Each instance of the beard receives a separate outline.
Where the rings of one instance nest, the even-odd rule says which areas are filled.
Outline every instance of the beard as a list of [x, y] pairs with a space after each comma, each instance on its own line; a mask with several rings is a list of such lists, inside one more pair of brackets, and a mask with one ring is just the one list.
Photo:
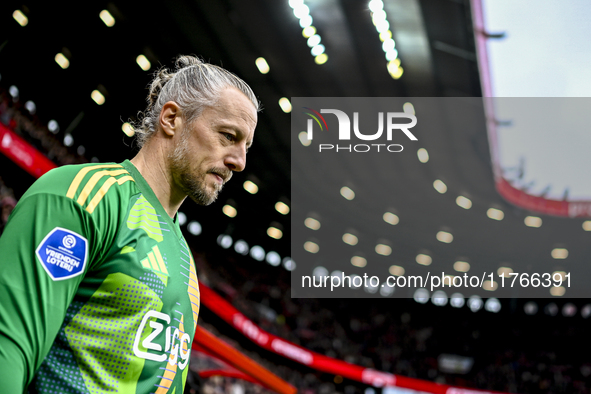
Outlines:
[[192, 199], [195, 203], [205, 206], [209, 205], [215, 201], [223, 186], [215, 181], [213, 191], [208, 190], [206, 183], [206, 177], [208, 173], [224, 174], [223, 176], [225, 180], [229, 180], [228, 170], [212, 168], [207, 171], [201, 171], [197, 172], [191, 168], [190, 163], [187, 141], [189, 130], [183, 130], [180, 141], [169, 158], [171, 172], [173, 177], [183, 192]]

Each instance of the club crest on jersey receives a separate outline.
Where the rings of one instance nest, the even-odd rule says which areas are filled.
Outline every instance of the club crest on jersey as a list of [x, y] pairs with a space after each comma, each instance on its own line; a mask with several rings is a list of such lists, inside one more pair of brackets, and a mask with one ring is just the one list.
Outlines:
[[36, 254], [41, 264], [45, 270], [53, 280], [62, 280], [74, 277], [83, 273], [87, 261], [88, 247], [88, 242], [85, 238], [73, 231], [58, 227], [51, 230], [41, 242], [36, 250]]

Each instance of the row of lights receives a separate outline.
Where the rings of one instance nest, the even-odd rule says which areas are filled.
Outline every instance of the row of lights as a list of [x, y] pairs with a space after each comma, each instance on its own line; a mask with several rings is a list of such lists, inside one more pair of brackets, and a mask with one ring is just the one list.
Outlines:
[[282, 264], [285, 269], [289, 271], [294, 271], [296, 264], [290, 257], [285, 257], [282, 259], [278, 253], [274, 251], [265, 252], [265, 251], [261, 246], [257, 245], [250, 247], [246, 241], [242, 240], [238, 240], [234, 242], [231, 236], [227, 234], [220, 234], [217, 239], [217, 243], [224, 249], [228, 249], [234, 245], [234, 250], [235, 252], [244, 256], [250, 255], [254, 259], [258, 261], [265, 261], [272, 266], [276, 267]]
[[[577, 312], [577, 308], [574, 304], [569, 302], [563, 305], [562, 310], [562, 315], [566, 317], [574, 317]], [[524, 312], [528, 315], [534, 315], [538, 312], [539, 308], [536, 302], [532, 301], [528, 301], [524, 306]], [[551, 316], [556, 316], [560, 309], [556, 304], [552, 302], [544, 307], [544, 314]], [[582, 317], [586, 319], [591, 317], [591, 304], [586, 304], [581, 308], [580, 313]]]
[[[453, 240], [453, 236], [450, 232], [441, 230], [436, 235], [436, 239], [443, 243], [451, 243]], [[568, 256], [568, 250], [564, 248], [554, 248], [551, 252], [551, 256], [555, 259], [566, 259]], [[395, 214], [391, 212], [386, 212], [383, 216], [383, 220], [391, 225], [395, 225], [399, 223], [399, 217]], [[313, 230], [318, 230], [320, 227], [320, 223], [318, 219], [307, 217], [304, 222], [305, 226]], [[355, 192], [350, 188], [345, 186], [340, 189], [341, 195], [348, 200], [351, 200], [355, 198]], [[381, 255], [387, 256], [391, 254], [391, 249], [388, 245], [378, 244], [376, 247], [376, 252]], [[357, 237], [351, 234], [347, 233], [343, 237], [343, 241], [351, 245], [357, 245]], [[467, 198], [460, 196], [457, 201], [458, 205], [465, 207], [472, 203]], [[530, 217], [526, 217], [526, 226], [534, 220], [540, 218]], [[488, 212], [489, 217], [496, 215], [494, 211], [503, 212], [492, 208]], [[431, 261], [425, 264], [422, 260], [423, 265], [430, 265]], [[311, 247], [316, 250], [320, 249], [316, 247]], [[468, 201], [463, 201], [464, 198]]]
[[[527, 216], [524, 220], [524, 224], [529, 227], [537, 228], [541, 227], [542, 223], [542, 219], [538, 217], [534, 216]], [[487, 216], [491, 219], [499, 221], [504, 219], [504, 211], [494, 208], [489, 208], [487, 211]], [[470, 209], [472, 206], [472, 202], [469, 198], [460, 195], [456, 199], [456, 204], [461, 207], [465, 209]], [[447, 187], [443, 181], [438, 179], [433, 182], [433, 186], [435, 190], [441, 194], [447, 193]], [[589, 230], [586, 231], [591, 231], [591, 221], [586, 221], [583, 228], [587, 227]], [[422, 151], [427, 152], [423, 147], [419, 151], [419, 157], [421, 157]]]
[[[529, 227], [534, 228], [538, 228], [542, 226], [542, 220], [540, 217], [532, 216], [528, 216], [524, 218], [524, 224]], [[491, 219], [499, 221], [504, 219], [504, 212], [499, 209], [490, 207], [486, 212], [487, 216]], [[551, 252], [551, 256], [555, 259], [566, 259], [568, 256], [568, 250], [564, 248], [554, 248]], [[469, 209], [472, 207], [472, 202], [469, 198], [460, 195], [456, 199], [456, 204], [462, 208]], [[433, 183], [434, 189], [441, 194], [447, 193], [447, 187], [443, 181], [436, 179]], [[416, 154], [422, 163], [427, 163], [429, 158], [427, 150], [421, 147]], [[582, 226], [585, 231], [591, 231], [591, 221], [585, 221]], [[438, 233], [438, 239], [441, 240]]]
[[[458, 260], [453, 265], [453, 269], [458, 272], [465, 273], [470, 270], [470, 264], [465, 261]], [[419, 265], [429, 266], [432, 262], [432, 257], [427, 254], [418, 253], [415, 260]], [[376, 253], [385, 256], [390, 255], [392, 251], [391, 246], [384, 244], [377, 244], [375, 248]], [[363, 268], [367, 265], [367, 259], [361, 256], [353, 256], [351, 259], [351, 264], [356, 267]], [[319, 245], [311, 240], [304, 243], [304, 248], [307, 252], [315, 254], [319, 252]], [[390, 274], [396, 276], [402, 276], [406, 273], [404, 267], [397, 265], [392, 265], [389, 269]], [[350, 245], [356, 245], [359, 239], [354, 235], [349, 233], [345, 233], [342, 238], [344, 242]], [[505, 266], [498, 267], [497, 273], [499, 276], [504, 275], [505, 278], [510, 278], [510, 274], [514, 272], [512, 268]], [[498, 283], [494, 281], [483, 281], [483, 289], [490, 291], [495, 291], [498, 287]], [[552, 295], [560, 296], [564, 294], [564, 288], [560, 286], [549, 289]], [[566, 279], [566, 271], [554, 271], [551, 275], [553, 279], [557, 274], [564, 282]], [[444, 276], [449, 279], [451, 284], [456, 276], [449, 274]], [[307, 221], [311, 220], [308, 217]]]
[[[20, 93], [18, 87], [12, 84], [9, 88], [9, 93], [15, 103], [19, 100]], [[53, 134], [57, 134], [59, 131], [59, 125], [57, 121], [52, 119], [48, 123], [47, 127], [49, 131]], [[33, 116], [36, 112], [36, 104], [32, 100], [28, 100], [24, 105], [25, 109]], [[73, 137], [70, 133], [64, 134], [63, 144], [68, 147], [71, 147], [74, 143]], [[77, 149], [77, 153], [82, 156], [85, 152], [85, 147], [81, 145]]]
[[[308, 44], [311, 48], [317, 64], [323, 64], [329, 59], [324, 52], [324, 46], [320, 44], [321, 38], [316, 32], [316, 28], [311, 25], [312, 19], [309, 13], [309, 9], [302, 1], [290, 0], [290, 5], [294, 10], [296, 16], [300, 15], [300, 23], [303, 28], [303, 33], [304, 37], [308, 38]], [[60, 51], [54, 58], [57, 64], [63, 69], [67, 69], [70, 65], [70, 57]], [[102, 10], [99, 14], [100, 19], [104, 22], [107, 27], [111, 27], [115, 25], [115, 18], [106, 10]], [[136, 62], [143, 71], [149, 71], [151, 68], [151, 63], [143, 53], [136, 57]], [[266, 74], [270, 71], [270, 67], [265, 58], [260, 57], [255, 60], [255, 65], [262, 74]], [[14, 19], [22, 26], [28, 25], [28, 19], [20, 10], [16, 10], [13, 14]], [[91, 94], [91, 98], [99, 105], [103, 105], [106, 100], [104, 95], [98, 90], [94, 90]], [[289, 99], [282, 97], [279, 101], [280, 108], [286, 113], [290, 113], [292, 108]], [[131, 138], [134, 134], [133, 127], [128, 123], [124, 123], [122, 129], [125, 134]]]
[[371, 12], [372, 21], [379, 35], [380, 40], [382, 43], [382, 49], [385, 53], [385, 57], [388, 62], [387, 67], [388, 72], [393, 79], [399, 79], [402, 75], [404, 71], [401, 65], [400, 59], [398, 57], [398, 52], [395, 48], [395, 42], [391, 30], [389, 29], [390, 25], [387, 19], [387, 14], [384, 8], [384, 4], [382, 0], [371, 0], [368, 5]]
[[[273, 251], [266, 252], [262, 247], [257, 245], [250, 247], [246, 241], [242, 240], [238, 240], [234, 242], [231, 236], [226, 234], [220, 234], [217, 239], [217, 243], [225, 249], [229, 249], [233, 245], [236, 252], [244, 256], [249, 255], [254, 259], [258, 261], [266, 260], [271, 265], [276, 267], [283, 263], [284, 268], [291, 271], [295, 268], [295, 262], [289, 257], [281, 258], [277, 252]], [[179, 211], [178, 216], [179, 225], [183, 226], [186, 222], [187, 224], [187, 231], [195, 236], [199, 236], [203, 231], [202, 225], [198, 221], [194, 221], [187, 222], [187, 216], [183, 212]]]
[[[392, 252], [391, 246], [383, 243], [378, 243], [375, 248], [376, 253], [383, 256], [389, 256]], [[304, 225], [312, 230], [316, 230], [320, 229], [321, 225], [320, 221], [315, 218], [309, 217], [304, 220]], [[446, 231], [439, 231], [435, 236], [440, 242], [449, 243], [453, 241], [453, 235]], [[421, 253], [416, 256], [416, 262], [421, 265], [428, 266], [432, 264], [432, 258], [427, 254]], [[556, 259], [565, 259], [568, 255], [568, 250], [561, 248], [554, 248], [551, 253], [552, 257]], [[462, 272], [468, 272], [470, 268], [470, 263], [463, 261], [456, 261], [453, 266], [455, 271]], [[386, 212], [383, 216], [383, 220], [390, 224], [395, 225], [399, 223], [399, 217], [395, 214], [391, 212]], [[357, 267], [364, 268], [367, 264], [367, 259], [361, 256], [353, 256], [351, 259], [351, 264]], [[320, 248], [318, 244], [312, 241], [308, 241], [304, 243], [304, 249], [310, 253], [318, 253]], [[348, 200], [355, 199], [355, 193], [350, 187], [343, 186], [340, 191], [341, 195]], [[343, 242], [353, 246], [358, 243], [358, 237], [350, 233], [345, 233], [342, 238]], [[392, 265], [389, 270], [390, 274], [400, 276], [404, 275], [405, 271], [403, 267], [396, 265]], [[486, 290], [493, 291], [497, 289], [498, 285], [495, 281], [485, 281], [482, 287]], [[563, 295], [565, 290], [564, 287], [552, 287], [550, 291], [552, 295], [559, 296]], [[471, 206], [471, 201], [461, 195], [457, 204], [463, 207]], [[504, 272], [506, 277], [514, 271], [508, 267], [500, 267], [498, 271], [499, 276]], [[564, 279], [565, 272], [561, 271], [556, 271], [551, 275], [560, 274]], [[489, 217], [494, 216], [495, 212], [489, 211]], [[453, 281], [454, 275], [447, 275]]]
[[[69, 68], [70, 64], [71, 54], [69, 54], [67, 50], [65, 50], [56, 54], [54, 58], [55, 62], [63, 69]], [[107, 27], [112, 27], [115, 23], [115, 18], [106, 10], [102, 10], [99, 14], [99, 18], [104, 22]], [[105, 103], [106, 99], [104, 95], [99, 89], [94, 89], [90, 95], [92, 100], [98, 105], [102, 105]], [[23, 26], [23, 27], [28, 25], [28, 19], [24, 13], [20, 10], [15, 10], [13, 13], [13, 17], [19, 25]], [[142, 70], [147, 71], [151, 69], [151, 64], [145, 55], [141, 54], [136, 58], [136, 62]]]
[[[56, 55], [54, 59], [59, 66], [63, 69], [69, 68], [71, 55], [60, 52]], [[116, 20], [108, 10], [102, 10], [98, 15], [107, 27], [114, 27]], [[317, 41], [320, 42], [320, 36], [315, 34], [316, 30], [311, 24], [311, 18], [308, 14], [310, 25], [304, 27], [304, 36], [310, 34], [308, 41], [309, 43]], [[151, 68], [151, 63], [143, 53], [136, 57], [136, 62], [143, 71], [149, 71]], [[313, 52], [320, 52], [315, 59], [318, 64], [322, 64], [326, 62], [328, 58], [324, 51], [324, 46], [317, 45], [312, 48]], [[262, 74], [266, 74], [270, 71], [270, 67], [265, 58], [260, 57], [255, 60], [255, 65]], [[91, 92], [91, 99], [98, 105], [103, 105], [106, 100], [105, 95], [96, 89]], [[21, 10], [15, 10], [12, 17], [23, 27], [28, 24], [28, 19]], [[306, 13], [302, 10], [310, 9], [302, 2], [294, 1], [290, 2], [290, 6], [293, 2], [294, 14], [297, 9], [298, 15]], [[284, 112], [290, 113], [292, 108], [289, 99], [282, 97], [279, 101], [279, 105]], [[127, 122], [122, 125], [122, 131], [129, 137], [133, 137], [135, 133], [131, 124]], [[305, 16], [299, 20], [305, 24], [308, 20]]]
[[[444, 290], [437, 290], [431, 296], [427, 289], [423, 288], [417, 288], [413, 294], [413, 298], [417, 303], [425, 304], [430, 300], [434, 305], [441, 306], [445, 306], [449, 303], [452, 307], [460, 308], [467, 304], [472, 311], [476, 312], [484, 306], [487, 311], [495, 313], [499, 312], [501, 308], [500, 301], [494, 297], [488, 299], [486, 303], [482, 301], [481, 297], [477, 295], [473, 295], [466, 300], [463, 294], [457, 292], [448, 297]], [[359, 287], [357, 283], [362, 284], [364, 283], [360, 276], [351, 273], [349, 284], [350, 288], [355, 290], [363, 287], [364, 291], [370, 294], [374, 294], [378, 293], [385, 297], [391, 296], [395, 291], [394, 287], [374, 285], [370, 281]], [[319, 266], [313, 270], [313, 276], [320, 281], [325, 277], [330, 275], [325, 267]], [[334, 270], [329, 277], [333, 277], [342, 278], [343, 272], [339, 270]]]
[[441, 290], [437, 290], [430, 296], [428, 289], [420, 288], [414, 292], [413, 298], [417, 303], [425, 304], [430, 300], [435, 306], [444, 306], [448, 304], [455, 308], [460, 308], [466, 305], [472, 312], [476, 312], [483, 308], [488, 312], [497, 313], [501, 310], [501, 302], [495, 297], [488, 298], [485, 303], [480, 296], [474, 295], [466, 299], [462, 293], [453, 293], [449, 299], [445, 292]]
[[300, 26], [302, 27], [302, 34], [307, 40], [307, 44], [311, 49], [311, 55], [314, 56], [315, 62], [320, 65], [324, 64], [329, 59], [325, 51], [325, 46], [319, 42], [321, 42], [321, 36], [317, 33], [317, 29], [312, 24], [313, 20], [309, 12], [310, 11], [308, 6], [304, 4], [304, 0], [289, 0], [289, 5], [293, 10], [294, 15], [299, 19]]

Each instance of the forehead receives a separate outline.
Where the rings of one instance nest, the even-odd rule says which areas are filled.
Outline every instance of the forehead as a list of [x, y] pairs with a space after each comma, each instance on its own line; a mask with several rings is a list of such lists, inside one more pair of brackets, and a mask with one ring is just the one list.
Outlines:
[[229, 87], [221, 91], [215, 105], [204, 110], [203, 115], [209, 115], [212, 121], [219, 124], [227, 124], [234, 127], [240, 127], [241, 131], [253, 133], [257, 122], [257, 113], [254, 104], [248, 99], [244, 93], [233, 87]]

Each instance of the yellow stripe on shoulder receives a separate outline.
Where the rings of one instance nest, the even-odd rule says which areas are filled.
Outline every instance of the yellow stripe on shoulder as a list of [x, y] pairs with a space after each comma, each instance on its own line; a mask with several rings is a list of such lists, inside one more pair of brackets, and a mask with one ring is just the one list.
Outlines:
[[85, 167], [79, 171], [70, 185], [67, 192], [66, 197], [73, 199], [75, 194], [84, 178], [89, 172], [97, 169], [106, 168], [122, 168], [121, 164], [100, 164], [102, 165], [91, 166]]
[[84, 187], [77, 200], [78, 204], [83, 205], [85, 204], [87, 199], [94, 188], [100, 180], [102, 178], [106, 176], [111, 176], [105, 183], [107, 183], [112, 180], [109, 186], [116, 181], [113, 177], [118, 175], [125, 174], [130, 174], [124, 169], [120, 169], [118, 170], [105, 170], [99, 171], [93, 174]]
[[[92, 214], [97, 206], [106, 194], [112, 185], [116, 183], [119, 185], [121, 185], [128, 181], [135, 181], [131, 176], [127, 175], [117, 179], [112, 176], [104, 183], [91, 200], [86, 209], [88, 213]], [[112, 172], [118, 172], [117, 170]]]

